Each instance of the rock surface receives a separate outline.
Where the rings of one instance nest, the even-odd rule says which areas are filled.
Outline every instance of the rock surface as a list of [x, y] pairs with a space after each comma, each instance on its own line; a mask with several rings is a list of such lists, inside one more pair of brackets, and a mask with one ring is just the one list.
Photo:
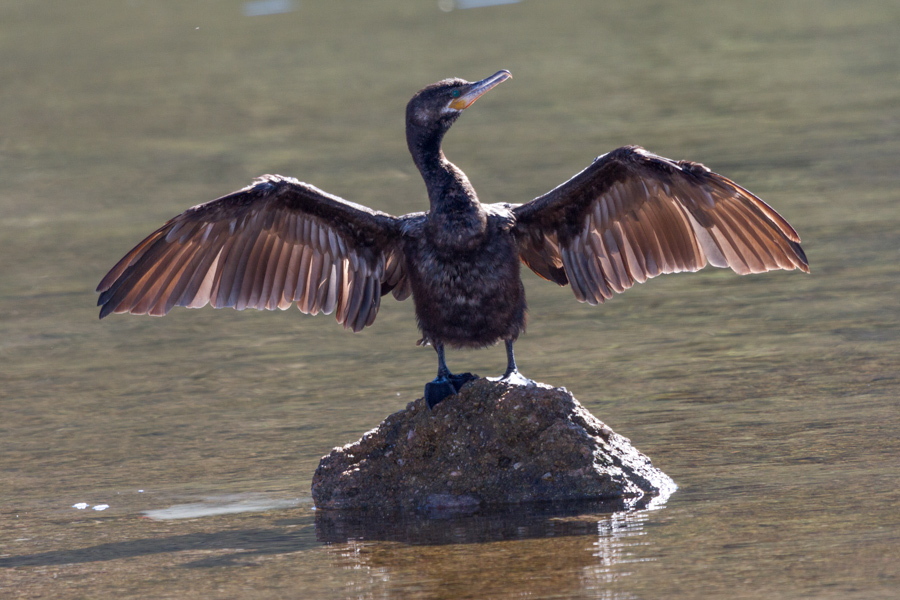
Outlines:
[[430, 410], [422, 398], [408, 405], [406, 409], [389, 416], [376, 428], [366, 433], [359, 441], [334, 450], [322, 459], [313, 478], [312, 495], [318, 509], [424, 510], [429, 509], [473, 510], [485, 506], [541, 501], [596, 500], [624, 499], [637, 504], [660, 494], [667, 495], [676, 489], [674, 482], [631, 445], [628, 439], [617, 434], [586, 410], [567, 390], [541, 384], [522, 386], [478, 379]]

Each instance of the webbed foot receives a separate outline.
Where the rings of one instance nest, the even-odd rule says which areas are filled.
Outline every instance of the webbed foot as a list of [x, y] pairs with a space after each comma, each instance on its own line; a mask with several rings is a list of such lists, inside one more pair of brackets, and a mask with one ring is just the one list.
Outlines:
[[447, 397], [458, 393], [463, 386], [470, 381], [477, 379], [478, 377], [470, 373], [463, 373], [461, 374], [451, 374], [448, 376], [441, 376], [436, 378], [425, 386], [425, 399], [430, 409]]
[[457, 390], [450, 379], [446, 377], [438, 377], [431, 382], [426, 384], [424, 393], [427, 405], [431, 410], [437, 404], [448, 396], [456, 394]]
[[506, 373], [497, 381], [499, 381], [513, 385], [529, 387], [536, 385], [536, 382], [523, 376], [516, 370]]
[[449, 378], [457, 394], [464, 385], [470, 381], [478, 379], [478, 376], [471, 373], [463, 373], [459, 374], [451, 374]]

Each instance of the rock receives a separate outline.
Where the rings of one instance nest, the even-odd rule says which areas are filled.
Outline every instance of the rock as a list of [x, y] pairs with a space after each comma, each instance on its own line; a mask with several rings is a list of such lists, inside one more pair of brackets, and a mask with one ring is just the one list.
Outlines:
[[318, 509], [374, 509], [384, 511], [434, 509], [469, 511], [485, 506], [544, 501], [599, 500], [624, 499], [627, 505], [643, 504], [650, 498], [671, 493], [677, 487], [667, 475], [652, 465], [649, 459], [584, 408], [567, 390], [540, 384], [520, 386], [478, 378], [430, 410], [422, 398], [390, 416], [356, 442], [334, 450], [322, 459], [313, 477], [312, 496]]

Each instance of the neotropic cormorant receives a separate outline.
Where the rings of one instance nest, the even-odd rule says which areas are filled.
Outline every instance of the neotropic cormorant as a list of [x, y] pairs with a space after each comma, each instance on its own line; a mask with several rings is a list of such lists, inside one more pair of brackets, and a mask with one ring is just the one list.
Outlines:
[[438, 377], [425, 388], [429, 406], [456, 392], [472, 375], [452, 375], [445, 362], [444, 346], [481, 348], [504, 340], [509, 360], [504, 378], [518, 376], [512, 346], [525, 324], [526, 303], [519, 270], [520, 260], [541, 277], [563, 286], [570, 283], [577, 300], [595, 305], [649, 278], [665, 273], [699, 270], [708, 263], [744, 274], [780, 269], [809, 271], [797, 232], [775, 210], [748, 191], [698, 163], [668, 160], [636, 146], [623, 147], [596, 158], [587, 168], [549, 192], [525, 204], [481, 204], [468, 178], [441, 152], [442, 138], [461, 113], [483, 94], [512, 76], [504, 70], [476, 83], [449, 78], [419, 90], [406, 106], [407, 145], [425, 182], [431, 210], [395, 217], [342, 199], [292, 178], [266, 174], [242, 190], [194, 207], [173, 218], [126, 254], [98, 284], [100, 318], [116, 313], [164, 315], [174, 306], [285, 309], [295, 302], [302, 313], [335, 312], [337, 321], [356, 332], [373, 323], [383, 295], [390, 292], [400, 301], [412, 294], [423, 342], [432, 344], [438, 353]]

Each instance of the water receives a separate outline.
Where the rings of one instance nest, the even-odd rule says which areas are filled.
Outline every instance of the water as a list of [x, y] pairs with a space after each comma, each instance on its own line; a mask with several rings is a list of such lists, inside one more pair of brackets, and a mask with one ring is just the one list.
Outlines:
[[[900, 449], [898, 404], [900, 211], [896, 210], [900, 149], [900, 13], [893, 2], [650, 3], [530, 2], [464, 10], [456, 3], [290, 3], [290, 13], [245, 17], [243, 2], [95, 1], [87, 3], [9, 2], [0, 8], [0, 73], [5, 84], [0, 116], [0, 587], [2, 597], [502, 598], [893, 597], [900, 586]], [[349, 199], [397, 214], [424, 208], [424, 188], [404, 149], [403, 106], [415, 89], [445, 76], [483, 77], [504, 67], [516, 76], [465, 113], [444, 145], [487, 201], [523, 202], [558, 184], [610, 148], [635, 142], [668, 157], [699, 159], [770, 201], [801, 232], [813, 274], [778, 273], [742, 278], [723, 271], [659, 278], [597, 308], [578, 305], [568, 291], [528, 277], [529, 331], [516, 346], [521, 369], [532, 378], [567, 388], [678, 482], [680, 490], [654, 510], [614, 514], [601, 505], [492, 513], [448, 520], [333, 518], [315, 512], [307, 494], [318, 457], [358, 436], [419, 395], [436, 368], [432, 350], [417, 348], [411, 304], [386, 301], [374, 327], [357, 336], [339, 329], [328, 316], [177, 309], [163, 319], [117, 315], [98, 323], [93, 288], [108, 268], [145, 234], [185, 208], [244, 186], [262, 172], [293, 175]], [[449, 355], [450, 368], [496, 376], [506, 364], [502, 348]]]

